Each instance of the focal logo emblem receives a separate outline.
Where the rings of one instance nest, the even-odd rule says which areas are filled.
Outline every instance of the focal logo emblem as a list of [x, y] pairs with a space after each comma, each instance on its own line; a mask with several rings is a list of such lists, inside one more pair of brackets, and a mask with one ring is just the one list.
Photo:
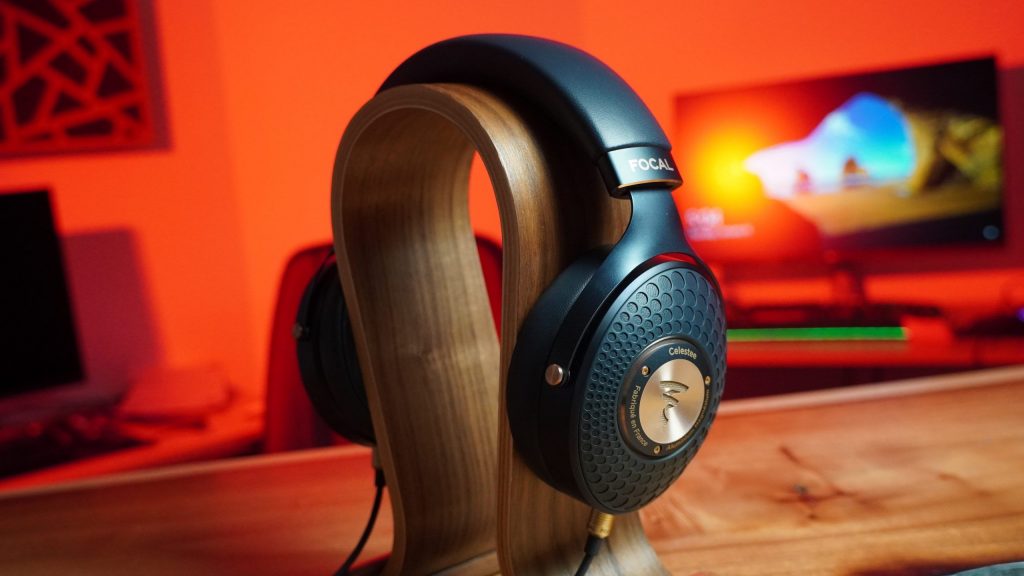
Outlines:
[[710, 371], [701, 351], [691, 342], [677, 338], [666, 338], [651, 344], [639, 355], [627, 375], [619, 403], [619, 416], [620, 432], [630, 446], [639, 453], [652, 457], [667, 456], [683, 445], [706, 415], [711, 386]]
[[672, 423], [673, 419], [670, 416], [670, 411], [678, 406], [679, 401], [675, 396], [676, 393], [689, 390], [689, 386], [675, 381], [666, 380], [661, 382], [662, 395], [665, 400], [665, 406], [662, 411], [662, 416], [664, 421], [667, 425]]

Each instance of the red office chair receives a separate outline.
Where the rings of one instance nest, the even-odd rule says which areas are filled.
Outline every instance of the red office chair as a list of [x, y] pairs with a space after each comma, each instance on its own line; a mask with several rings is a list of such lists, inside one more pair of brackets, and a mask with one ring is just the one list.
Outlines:
[[[307, 396], [301, 381], [294, 339], [292, 333], [298, 307], [307, 284], [317, 271], [331, 250], [330, 243], [302, 249], [290, 258], [283, 273], [276, 303], [271, 334], [267, 381], [264, 446], [265, 452], [277, 452], [343, 443], [347, 441], [333, 433], [316, 413]], [[501, 247], [490, 240], [477, 236], [477, 243], [482, 269], [496, 328], [500, 331], [501, 273]]]

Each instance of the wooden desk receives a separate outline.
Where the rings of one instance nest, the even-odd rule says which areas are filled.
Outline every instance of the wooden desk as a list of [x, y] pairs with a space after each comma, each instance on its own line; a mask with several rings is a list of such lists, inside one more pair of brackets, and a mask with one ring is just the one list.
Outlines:
[[[883, 574], [945, 574], [973, 566], [1024, 559], [1024, 366], [975, 373], [726, 403], [706, 445], [681, 481], [642, 514], [646, 528], [667, 567], [675, 574], [841, 574], [863, 576]], [[373, 487], [366, 449], [344, 447], [122, 475], [0, 495], [0, 572], [14, 574], [327, 574], [337, 566], [363, 527]], [[365, 557], [386, 553], [392, 535], [387, 506]]]
[[918, 378], [1011, 365], [1024, 364], [1024, 338], [999, 338], [931, 339], [915, 338], [905, 341], [807, 341], [785, 342], [730, 342], [728, 350], [729, 383], [724, 398], [730, 399], [818, 389], [827, 386], [849, 386], [911, 378]]

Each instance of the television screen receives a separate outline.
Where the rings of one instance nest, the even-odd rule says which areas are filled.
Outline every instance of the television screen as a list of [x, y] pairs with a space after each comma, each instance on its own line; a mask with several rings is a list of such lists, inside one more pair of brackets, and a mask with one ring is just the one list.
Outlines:
[[991, 57], [950, 63], [680, 96], [676, 101], [675, 154], [686, 183], [678, 198], [688, 237], [703, 257], [712, 261], [783, 260], [873, 249], [1001, 242], [1003, 230], [1003, 130], [999, 119], [995, 60]]
[[51, 210], [49, 195], [46, 191], [0, 194], [0, 397], [48, 386], [77, 382], [84, 376], [82, 368], [60, 244]]

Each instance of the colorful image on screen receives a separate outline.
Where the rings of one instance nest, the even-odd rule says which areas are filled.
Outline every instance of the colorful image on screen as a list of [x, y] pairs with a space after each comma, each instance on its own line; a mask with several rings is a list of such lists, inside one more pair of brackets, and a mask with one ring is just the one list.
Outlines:
[[675, 153], [686, 183], [678, 198], [687, 234], [703, 257], [715, 261], [805, 258], [831, 251], [852, 251], [919, 246], [1000, 242], [1003, 228], [1003, 131], [999, 119], [995, 61], [989, 58], [944, 64], [682, 96], [676, 100]]

